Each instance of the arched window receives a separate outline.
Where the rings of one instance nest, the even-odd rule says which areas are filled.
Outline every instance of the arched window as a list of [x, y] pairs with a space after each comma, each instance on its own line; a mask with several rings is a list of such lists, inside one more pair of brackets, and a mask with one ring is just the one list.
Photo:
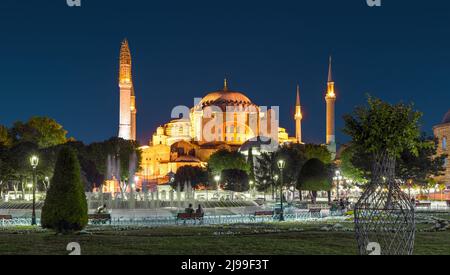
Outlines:
[[442, 148], [443, 150], [447, 150], [447, 137], [443, 137], [442, 142]]

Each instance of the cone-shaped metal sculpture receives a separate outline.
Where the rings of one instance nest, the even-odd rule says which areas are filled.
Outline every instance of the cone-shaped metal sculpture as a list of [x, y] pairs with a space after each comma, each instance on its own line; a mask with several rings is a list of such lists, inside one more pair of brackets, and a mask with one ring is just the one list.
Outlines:
[[401, 191], [400, 184], [395, 179], [395, 158], [391, 157], [385, 153], [378, 155], [375, 159], [372, 175], [372, 180], [358, 202], [355, 207], [355, 227], [359, 250], [361, 255], [368, 255], [372, 253], [369, 244], [375, 243], [379, 244], [381, 255], [412, 255], [414, 251], [415, 231], [415, 207], [408, 195]]

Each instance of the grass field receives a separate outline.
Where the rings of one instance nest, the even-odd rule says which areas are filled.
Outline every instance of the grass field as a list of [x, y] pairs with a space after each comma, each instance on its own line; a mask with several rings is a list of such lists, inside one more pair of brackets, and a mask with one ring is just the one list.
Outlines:
[[[83, 255], [120, 255], [127, 254], [138, 255], [145, 254], [168, 255], [291, 255], [349, 255], [356, 254], [356, 244], [353, 232], [327, 232], [319, 230], [324, 224], [306, 224], [287, 223], [285, 224], [270, 224], [251, 226], [239, 225], [220, 227], [175, 227], [142, 229], [122, 228], [101, 228], [89, 227], [87, 235], [57, 235], [51, 232], [26, 228], [16, 228], [0, 231], [0, 254], [22, 255], [55, 254], [68, 254], [66, 247], [69, 242], [80, 242]], [[433, 233], [418, 233], [416, 249], [416, 254], [423, 255], [450, 255], [450, 231]], [[351, 223], [344, 226], [351, 229]]]

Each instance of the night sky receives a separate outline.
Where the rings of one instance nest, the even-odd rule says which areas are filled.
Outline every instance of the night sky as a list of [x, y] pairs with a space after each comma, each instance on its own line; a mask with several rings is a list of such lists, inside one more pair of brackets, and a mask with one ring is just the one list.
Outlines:
[[157, 127], [169, 121], [172, 108], [177, 105], [193, 106], [193, 97], [203, 97], [207, 92], [222, 88], [224, 76], [228, 77], [230, 89], [245, 92], [257, 105], [280, 106], [283, 126], [294, 136], [293, 116], [296, 84], [300, 83], [304, 115], [303, 126], [305, 142], [323, 143], [325, 139], [325, 96], [328, 56], [332, 53], [334, 60], [334, 77], [337, 89], [337, 117], [338, 143], [349, 140], [340, 131], [343, 126], [342, 115], [352, 111], [355, 106], [364, 104], [368, 93], [393, 103], [415, 101], [418, 110], [425, 112], [423, 130], [431, 134], [432, 126], [440, 122], [450, 106], [450, 2], [445, 0], [384, 0], [381, 8], [369, 8], [364, 0], [297, 0], [293, 1], [239, 0], [220, 1], [216, 0], [169, 0], [82, 0], [82, 8], [69, 8], [64, 0], [2, 0], [0, 11], [0, 82], [0, 123], [9, 126], [16, 120], [25, 120], [34, 115], [51, 116], [69, 130], [69, 135], [85, 142], [100, 141], [117, 135], [119, 94], [117, 80], [120, 43], [125, 37], [129, 39], [133, 57], [138, 111], [138, 138], [145, 144]]

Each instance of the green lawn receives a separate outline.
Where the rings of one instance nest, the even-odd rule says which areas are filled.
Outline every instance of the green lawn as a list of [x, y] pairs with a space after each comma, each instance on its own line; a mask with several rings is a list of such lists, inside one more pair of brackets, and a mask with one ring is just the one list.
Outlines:
[[[84, 255], [146, 254], [150, 254], [223, 255], [274, 255], [279, 254], [286, 255], [290, 254], [297, 255], [309, 254], [318, 255], [330, 254], [347, 255], [356, 253], [355, 237], [353, 232], [325, 232], [319, 230], [324, 224], [316, 224], [308, 225], [292, 223], [282, 224], [283, 225], [270, 224], [255, 226], [240, 225], [221, 227], [175, 227], [144, 229], [87, 228], [90, 235], [56, 235], [51, 232], [26, 228], [17, 228], [0, 231], [0, 254], [68, 254], [65, 249], [69, 242], [79, 242]], [[450, 255], [450, 231], [435, 233], [418, 233], [416, 249], [416, 254], [434, 255], [439, 254]], [[346, 227], [351, 228], [351, 224], [345, 224]]]

